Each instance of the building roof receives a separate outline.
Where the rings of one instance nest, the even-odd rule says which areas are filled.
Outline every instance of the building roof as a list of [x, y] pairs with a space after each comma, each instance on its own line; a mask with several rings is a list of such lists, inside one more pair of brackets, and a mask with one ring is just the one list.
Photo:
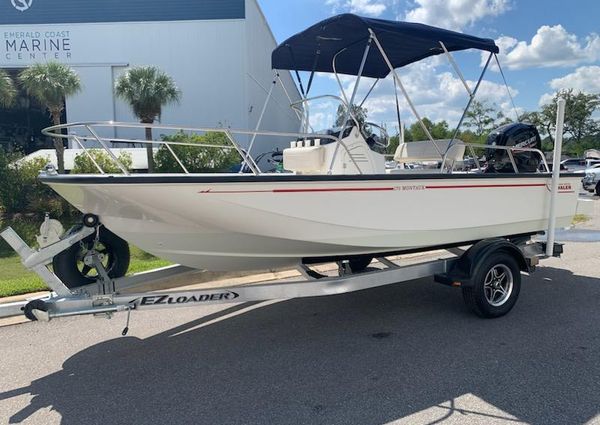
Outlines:
[[160, 0], [17, 0], [2, 0], [0, 4], [0, 25], [72, 23], [161, 21], [194, 20], [229, 19], [245, 19], [245, 0], [192, 0], [179, 2]]

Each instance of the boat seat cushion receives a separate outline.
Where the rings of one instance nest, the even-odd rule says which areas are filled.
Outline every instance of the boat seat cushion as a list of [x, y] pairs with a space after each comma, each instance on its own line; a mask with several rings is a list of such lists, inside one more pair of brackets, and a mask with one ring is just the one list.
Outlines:
[[[425, 141], [417, 141], [404, 143], [400, 143], [396, 150], [393, 160], [400, 163], [431, 161], [441, 161], [442, 158], [430, 139]], [[447, 159], [449, 162], [462, 161], [464, 155], [465, 147], [460, 140], [455, 140], [447, 154]], [[450, 140], [435, 140], [435, 143], [442, 155], [447, 151], [450, 144]]]

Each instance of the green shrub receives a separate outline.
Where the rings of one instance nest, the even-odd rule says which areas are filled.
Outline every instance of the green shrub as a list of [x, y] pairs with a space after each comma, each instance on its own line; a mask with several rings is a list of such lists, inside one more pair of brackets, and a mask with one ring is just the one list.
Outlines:
[[[114, 174], [122, 173], [122, 171], [113, 159], [108, 154], [104, 149], [88, 149], [89, 154], [93, 157], [94, 161], [100, 166], [105, 173]], [[74, 174], [100, 174], [98, 169], [86, 153], [83, 152], [75, 156], [74, 161], [74, 166], [70, 173]], [[130, 154], [122, 151], [117, 157], [120, 162], [129, 170], [132, 164], [132, 159]]]
[[[226, 172], [230, 171], [232, 167], [241, 162], [241, 158], [235, 149], [224, 149], [209, 147], [202, 147], [171, 145], [172, 149], [190, 173], [219, 172]], [[224, 133], [216, 132], [210, 132], [203, 135], [188, 134], [181, 131], [171, 136], [162, 136], [162, 140], [166, 141], [184, 143], [200, 143], [230, 147], [232, 147], [231, 143]], [[180, 173], [183, 171], [169, 150], [164, 145], [159, 148], [154, 157], [155, 163], [155, 171], [166, 173]]]
[[10, 217], [15, 214], [38, 214], [43, 215], [46, 211], [54, 217], [71, 216], [76, 212], [66, 201], [61, 198], [48, 186], [42, 183], [38, 179], [39, 172], [49, 163], [49, 158], [37, 158], [26, 161], [19, 159], [20, 155], [16, 153], [7, 153], [0, 149], [0, 205], [4, 214]]
[[10, 213], [24, 209], [26, 202], [26, 198], [21, 196], [21, 192], [24, 185], [22, 174], [16, 169], [14, 163], [20, 158], [20, 154], [6, 152], [0, 148], [0, 202], [3, 212]]

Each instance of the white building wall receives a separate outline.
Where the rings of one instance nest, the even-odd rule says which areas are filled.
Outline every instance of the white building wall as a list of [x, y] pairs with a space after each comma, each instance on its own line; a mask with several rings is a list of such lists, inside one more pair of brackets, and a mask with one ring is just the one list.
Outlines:
[[[74, 66], [73, 68], [79, 76], [82, 83], [82, 91], [74, 96], [67, 99], [67, 122], [90, 121], [106, 121], [115, 120], [114, 99], [112, 88], [113, 80], [112, 70], [110, 66]], [[107, 137], [115, 137], [114, 131], [103, 131], [101, 135]]]
[[[74, 68], [81, 78], [83, 89], [81, 93], [66, 100], [68, 122], [113, 120], [126, 122], [136, 120], [127, 104], [113, 95], [115, 79], [130, 66], [151, 65], [158, 67], [174, 78], [182, 92], [181, 103], [164, 107], [161, 123], [199, 127], [225, 127], [244, 129], [255, 127], [267, 94], [260, 86], [269, 89], [273, 76], [270, 64], [270, 53], [277, 45], [255, 0], [246, 0], [246, 18], [190, 21], [91, 23], [2, 25], [1, 33], [35, 33], [37, 39], [51, 38], [59, 34], [67, 43], [58, 50], [47, 54], [29, 52], [4, 54], [0, 56], [0, 68], [21, 68], [37, 62], [52, 59], [68, 64]], [[282, 131], [297, 131], [300, 122], [289, 108], [289, 101], [279, 86], [275, 90], [261, 128]], [[297, 99], [298, 93], [288, 72], [282, 72], [281, 76], [290, 94]], [[133, 133], [107, 131], [101, 134], [108, 137], [143, 137], [143, 130]], [[269, 150], [275, 141], [271, 139], [257, 143], [254, 153]]]

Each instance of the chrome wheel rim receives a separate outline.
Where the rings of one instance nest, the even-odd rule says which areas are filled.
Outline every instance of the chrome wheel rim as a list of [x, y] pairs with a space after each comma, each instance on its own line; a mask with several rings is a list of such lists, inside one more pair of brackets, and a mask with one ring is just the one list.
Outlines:
[[95, 241], [90, 243], [80, 243], [80, 248], [77, 254], [76, 266], [81, 275], [90, 278], [95, 278], [99, 277], [99, 273], [94, 265], [91, 265], [91, 261], [87, 260], [87, 257], [91, 256], [94, 252], [100, 254], [101, 262], [106, 271], [110, 272], [113, 266], [111, 258], [112, 254], [109, 247], [99, 241]]
[[487, 302], [492, 306], [497, 307], [501, 306], [507, 302], [513, 290], [514, 281], [512, 272], [509, 267], [503, 264], [497, 264], [490, 269], [486, 275], [484, 282], [484, 292]]

